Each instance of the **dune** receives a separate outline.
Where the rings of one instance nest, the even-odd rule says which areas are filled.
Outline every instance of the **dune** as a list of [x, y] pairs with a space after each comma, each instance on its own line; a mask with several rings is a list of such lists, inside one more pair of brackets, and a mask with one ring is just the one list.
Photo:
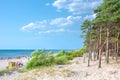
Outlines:
[[71, 63], [72, 64], [64, 65], [58, 65], [46, 68], [40, 69], [35, 69], [22, 73], [17, 73], [17, 72], [10, 75], [5, 75], [0, 77], [0, 80], [10, 80], [11, 77], [11, 80], [120, 80], [120, 64], [118, 63], [116, 63], [113, 61], [112, 60], [110, 64], [105, 64], [105, 62], [106, 61], [102, 60], [102, 68], [98, 69], [98, 61], [91, 61], [91, 64], [88, 68], [87, 65], [87, 59], [85, 63], [83, 63], [83, 59], [82, 57], [78, 57], [76, 58], [75, 59], [70, 61]]

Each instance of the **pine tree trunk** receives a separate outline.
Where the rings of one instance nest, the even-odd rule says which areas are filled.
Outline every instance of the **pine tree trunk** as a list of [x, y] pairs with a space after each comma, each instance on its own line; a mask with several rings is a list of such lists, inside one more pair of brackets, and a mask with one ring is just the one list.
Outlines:
[[116, 63], [118, 59], [118, 57], [119, 45], [117, 40], [116, 45]]
[[86, 54], [87, 54], [86, 52], [83, 56], [83, 63], [85, 63]]
[[90, 66], [90, 52], [88, 52], [88, 66]]
[[96, 55], [94, 50], [93, 55], [93, 59], [95, 62]]
[[103, 27], [100, 27], [99, 34], [99, 63], [98, 68], [101, 68], [101, 46], [100, 48], [101, 44], [101, 34], [102, 30], [100, 29]]
[[99, 58], [99, 47], [100, 49], [99, 42], [99, 38], [98, 40], [98, 44], [97, 55], [97, 61]]
[[[112, 52], [112, 58], [114, 61], [115, 52], [115, 48], [113, 48], [114, 50]], [[112, 44], [114, 46], [115, 46], [113, 42]]]
[[[95, 62], [96, 58], [96, 45], [94, 46], [93, 55], [93, 59]], [[94, 43], [97, 44], [97, 43], [98, 42]]]
[[116, 47], [117, 49], [116, 44], [116, 40], [115, 42], [115, 46], [114, 44], [115, 48], [114, 53], [115, 55], [115, 59], [116, 57]]
[[90, 66], [90, 52], [89, 51], [90, 49], [87, 43], [88, 52], [87, 50], [88, 54], [87, 52], [88, 56], [88, 62], [87, 66]]
[[90, 29], [89, 32], [90, 30], [89, 34], [90, 32], [89, 41], [89, 50], [88, 53], [89, 51], [88, 56], [88, 66], [90, 66], [91, 53], [91, 27], [90, 25]]
[[106, 62], [108, 65], [109, 61], [109, 29], [107, 27], [107, 35], [106, 48]]
[[116, 51], [115, 49], [116, 57], [116, 63], [117, 61], [117, 56], [118, 58], [117, 49], [117, 41], [116, 43]]
[[118, 41], [120, 33], [118, 31], [118, 34], [116, 44], [116, 62], [117, 62], [119, 49], [119, 45]]

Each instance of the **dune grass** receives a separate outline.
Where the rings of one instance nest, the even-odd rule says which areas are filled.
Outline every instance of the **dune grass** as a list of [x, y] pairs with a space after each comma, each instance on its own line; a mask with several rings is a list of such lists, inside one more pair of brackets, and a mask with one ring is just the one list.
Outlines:
[[46, 53], [46, 51], [44, 50], [41, 51], [37, 50], [34, 51], [31, 56], [32, 56], [31, 60], [27, 63], [26, 68], [27, 69], [32, 69], [37, 68], [46, 67], [54, 65], [64, 65], [69, 63], [69, 60], [71, 60], [76, 57], [79, 57], [83, 55], [85, 51], [85, 48], [81, 48], [83, 49], [73, 51], [69, 51], [65, 52], [66, 51], [62, 50], [55, 55], [53, 52]]

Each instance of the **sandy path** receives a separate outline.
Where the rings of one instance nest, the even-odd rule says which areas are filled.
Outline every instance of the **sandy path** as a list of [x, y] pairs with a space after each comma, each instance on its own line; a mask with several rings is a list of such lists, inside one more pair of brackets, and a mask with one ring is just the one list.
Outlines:
[[87, 67], [87, 63], [83, 63], [82, 61], [82, 57], [79, 62], [77, 60], [79, 60], [79, 57], [78, 59], [76, 58], [76, 62], [78, 62], [77, 64], [75, 63], [67, 67], [69, 68], [66, 68], [70, 70], [75, 73], [70, 77], [66, 77], [66, 78], [62, 80], [120, 80], [120, 75], [119, 77], [120, 73], [120, 66], [119, 68], [120, 65], [118, 64], [113, 63], [115, 64], [113, 64], [111, 63], [107, 65], [103, 62], [105, 61], [102, 61], [102, 68], [98, 69], [98, 61], [93, 61], [91, 62], [91, 66], [89, 67]]

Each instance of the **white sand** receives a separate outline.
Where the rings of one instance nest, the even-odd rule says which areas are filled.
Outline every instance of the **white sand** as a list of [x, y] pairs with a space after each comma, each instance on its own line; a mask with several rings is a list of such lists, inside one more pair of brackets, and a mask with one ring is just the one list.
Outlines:
[[9, 62], [19, 62], [23, 63], [24, 66], [28, 61], [28, 59], [24, 57], [19, 58], [21, 59], [12, 58], [14, 59], [10, 59], [6, 60], [8, 59], [4, 60], [0, 60], [0, 70], [1, 70], [5, 69], [8, 65]]
[[11, 75], [5, 75], [0, 77], [0, 80], [120, 80], [120, 64], [117, 64], [113, 62], [116, 60], [112, 61], [111, 62], [111, 63], [107, 65], [104, 63], [104, 59], [102, 62], [102, 68], [98, 69], [98, 61], [93, 61], [91, 62], [91, 66], [89, 67], [87, 67], [87, 62], [85, 63], [83, 63], [83, 58], [75, 58], [75, 59], [71, 61], [74, 63], [67, 65], [62, 65], [51, 67], [46, 69], [38, 70], [37, 69], [30, 71], [22, 73], [14, 73]]

